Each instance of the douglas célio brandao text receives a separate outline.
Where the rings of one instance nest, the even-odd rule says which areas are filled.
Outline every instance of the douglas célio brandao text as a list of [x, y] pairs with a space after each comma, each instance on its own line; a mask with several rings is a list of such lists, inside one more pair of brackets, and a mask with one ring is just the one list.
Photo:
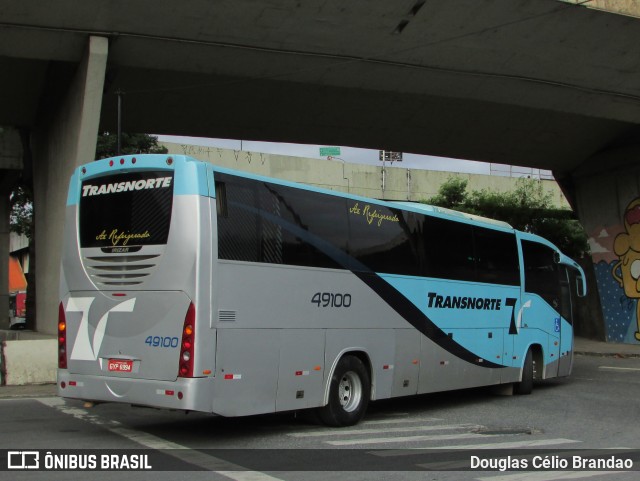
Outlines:
[[525, 470], [605, 470], [609, 469], [624, 470], [630, 470], [634, 468], [634, 463], [633, 459], [610, 455], [598, 457], [588, 457], [577, 455], [566, 456], [552, 455], [541, 455], [529, 456], [525, 458], [513, 456], [499, 457], [485, 457], [474, 455], [470, 456], [470, 466], [472, 470], [510, 471]]

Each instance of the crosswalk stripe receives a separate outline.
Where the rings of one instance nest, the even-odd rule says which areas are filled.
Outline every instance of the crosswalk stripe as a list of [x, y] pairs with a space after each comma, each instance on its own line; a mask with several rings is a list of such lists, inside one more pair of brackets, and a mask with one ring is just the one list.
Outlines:
[[459, 434], [426, 435], [424, 435], [397, 437], [372, 438], [366, 439], [353, 439], [330, 441], [325, 441], [325, 443], [336, 446], [362, 445], [389, 443], [411, 442], [424, 441], [441, 441], [457, 439], [476, 439], [481, 438], [483, 439], [494, 435], [483, 435], [472, 433], [463, 433]]
[[365, 420], [359, 424], [365, 426], [369, 425], [392, 424], [397, 424], [413, 422], [435, 422], [442, 421], [442, 418], [421, 417], [415, 418], [410, 418], [405, 418], [384, 419], [370, 420]]
[[605, 366], [599, 366], [599, 370], [623, 371], [640, 371], [640, 368], [623, 367]]
[[410, 449], [398, 449], [379, 451], [372, 451], [370, 454], [381, 457], [404, 456], [416, 455], [416, 451], [427, 450], [464, 450], [487, 449], [510, 449], [525, 448], [556, 445], [563, 444], [572, 444], [579, 443], [582, 441], [560, 438], [550, 439], [529, 440], [491, 443], [475, 444], [454, 445], [421, 447]]
[[387, 433], [400, 433], [413, 432], [436, 431], [444, 430], [467, 429], [480, 428], [481, 426], [473, 424], [458, 424], [454, 425], [442, 425], [416, 426], [385, 428], [376, 429], [332, 430], [288, 433], [288, 436], [300, 438], [307, 437], [341, 436], [348, 435], [365, 435]]
[[167, 450], [168, 454], [183, 461], [200, 467], [236, 481], [282, 481], [282, 480], [261, 472], [247, 470], [242, 467], [196, 450], [192, 450], [185, 446], [172, 442], [151, 434], [128, 428], [116, 421], [110, 420], [105, 421], [97, 416], [89, 413], [85, 410], [68, 406], [62, 398], [42, 398], [36, 399], [41, 403], [80, 420], [99, 426], [111, 432], [150, 449], [159, 450]]

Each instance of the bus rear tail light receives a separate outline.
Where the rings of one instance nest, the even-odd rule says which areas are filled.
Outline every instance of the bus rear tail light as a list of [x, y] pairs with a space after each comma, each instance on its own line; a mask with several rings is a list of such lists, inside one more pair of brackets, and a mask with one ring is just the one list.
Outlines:
[[66, 317], [62, 302], [59, 305], [58, 333], [58, 368], [63, 369], [67, 369], [67, 357], [66, 340], [67, 336], [66, 321]]
[[183, 327], [182, 336], [180, 355], [178, 377], [189, 378], [193, 377], [194, 369], [194, 352], [195, 330], [195, 307], [193, 303], [190, 304], [186, 314]]

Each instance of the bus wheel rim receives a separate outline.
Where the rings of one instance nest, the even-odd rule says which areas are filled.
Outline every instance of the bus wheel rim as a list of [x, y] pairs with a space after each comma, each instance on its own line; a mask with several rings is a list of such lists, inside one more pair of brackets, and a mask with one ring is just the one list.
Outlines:
[[361, 403], [362, 395], [362, 382], [359, 376], [354, 371], [349, 371], [342, 376], [338, 388], [339, 401], [342, 408], [347, 412], [351, 412], [357, 409]]

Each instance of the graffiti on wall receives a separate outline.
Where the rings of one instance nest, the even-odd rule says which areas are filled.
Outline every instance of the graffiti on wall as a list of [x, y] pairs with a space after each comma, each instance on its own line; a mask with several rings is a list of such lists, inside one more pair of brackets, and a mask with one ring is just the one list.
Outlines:
[[630, 202], [624, 212], [621, 224], [613, 226], [601, 226], [594, 230], [589, 239], [604, 316], [608, 342], [635, 343], [640, 342], [640, 197]]

